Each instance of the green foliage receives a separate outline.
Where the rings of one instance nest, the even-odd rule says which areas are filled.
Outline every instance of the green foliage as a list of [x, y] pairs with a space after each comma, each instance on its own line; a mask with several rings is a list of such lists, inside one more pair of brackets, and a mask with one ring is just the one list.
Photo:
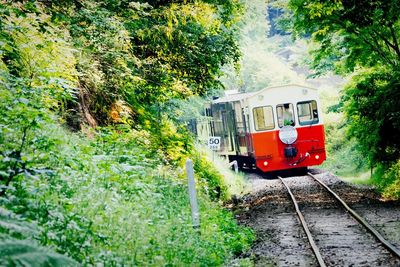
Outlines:
[[364, 155], [360, 150], [359, 145], [355, 139], [347, 139], [345, 132], [346, 128], [336, 129], [337, 125], [330, 125], [324, 124], [327, 126], [326, 137], [327, 142], [326, 145], [328, 159], [321, 167], [329, 170], [340, 176], [353, 176], [366, 171], [368, 165], [368, 161]]
[[24, 241], [14, 241], [6, 240], [0, 244], [0, 259], [2, 259], [2, 266], [65, 266], [78, 266], [79, 264], [71, 259], [67, 257], [51, 252], [40, 247], [41, 246], [33, 245], [31, 241], [28, 242]]
[[[80, 262], [88, 264], [106, 264], [162, 265], [166, 264], [179, 265], [221, 265], [228, 256], [241, 252], [247, 248], [253, 237], [248, 230], [238, 228], [231, 215], [212, 203], [204, 193], [199, 193], [202, 226], [200, 236], [191, 226], [190, 209], [185, 180], [175, 176], [175, 171], [161, 169], [160, 158], [154, 153], [151, 160], [145, 156], [148, 152], [139, 144], [146, 141], [142, 133], [123, 130], [105, 129], [91, 141], [79, 138], [63, 137], [66, 133], [55, 128], [53, 133], [46, 131], [47, 135], [57, 139], [59, 144], [53, 151], [54, 160], [46, 164], [51, 164], [52, 174], [43, 173], [35, 179], [19, 179], [12, 184], [15, 189], [7, 192], [8, 200], [7, 207], [30, 218], [38, 221], [43, 228], [40, 233], [41, 244], [54, 246], [58, 252], [66, 253]], [[65, 146], [66, 142], [74, 146]]]
[[395, 199], [399, 199], [400, 197], [400, 161], [397, 161], [397, 163], [393, 164], [383, 175], [379, 177], [379, 182], [381, 186], [383, 189], [383, 196], [389, 198]]
[[32, 237], [37, 237], [39, 230], [38, 226], [33, 223], [29, 223], [25, 221], [20, 217], [6, 209], [0, 208], [0, 256], [1, 266], [76, 266], [80, 266], [77, 262], [65, 256], [56, 253], [39, 245]]
[[358, 66], [367, 67], [381, 65], [385, 65], [393, 67], [398, 65], [400, 58], [400, 49], [398, 41], [400, 31], [398, 12], [400, 8], [398, 1], [350, 1], [346, 0], [340, 1], [316, 1], [294, 0], [289, 2], [289, 7], [293, 12], [290, 18], [292, 22], [289, 26], [293, 27], [295, 35], [310, 36], [320, 45], [313, 52], [314, 57], [313, 67], [319, 71], [333, 70], [339, 72], [353, 72]]
[[195, 173], [201, 188], [203, 188], [204, 193], [214, 200], [224, 200], [222, 201], [230, 200], [235, 195], [243, 195], [248, 192], [243, 175], [234, 173], [234, 171], [230, 169], [226, 160], [220, 157], [213, 151], [211, 151], [203, 146], [198, 144], [196, 146], [196, 151], [191, 154], [194, 164]]
[[[239, 55], [233, 27], [241, 11], [241, 6], [237, 0], [229, 1], [200, 1], [196, 2], [156, 1], [145, 2], [115, 1], [88, 1], [80, 2], [70, 1], [44, 2], [45, 8], [35, 2], [37, 8], [51, 14], [52, 23], [68, 30], [74, 46], [77, 50], [77, 70], [79, 74], [80, 104], [86, 108], [84, 115], [91, 125], [119, 122], [119, 114], [112, 113], [115, 102], [122, 101], [129, 111], [128, 116], [140, 121], [142, 116], [148, 117], [155, 114], [149, 114], [144, 110], [153, 109], [156, 104], [161, 104], [175, 98], [179, 99], [198, 94], [203, 95], [221, 85], [218, 80], [221, 66], [238, 60]], [[79, 108], [73, 105], [74, 110]]]
[[184, 99], [192, 95], [204, 95], [217, 88], [222, 88], [218, 78], [221, 74], [221, 66], [238, 61], [239, 55], [234, 26], [241, 12], [241, 5], [237, 0], [225, 1], [178, 2], [172, 1], [132, 2], [128, 1], [32, 1], [6, 2], [0, 6], [1, 26], [1, 68], [9, 70], [12, 75], [32, 79], [32, 84], [40, 83], [40, 79], [53, 77], [49, 82], [71, 88], [77, 87], [77, 101], [66, 98], [56, 103], [64, 118], [72, 128], [79, 129], [84, 121], [91, 126], [104, 125], [112, 123], [127, 123], [134, 126], [134, 121], [141, 123], [154, 115], [151, 111], [158, 105], [174, 99]]
[[382, 193], [385, 198], [392, 199], [400, 199], [400, 162], [398, 161], [393, 164], [388, 168], [387, 166], [380, 164], [377, 166], [375, 171], [371, 178], [371, 182], [377, 186], [377, 187]]
[[[370, 167], [379, 166], [376, 177], [381, 177], [382, 181], [375, 179], [379, 185], [392, 186], [383, 181], [395, 175], [396, 163], [400, 157], [400, 133], [399, 106], [397, 102], [399, 98], [399, 74], [400, 48], [399, 44], [400, 32], [400, 20], [398, 14], [400, 6], [398, 1], [318, 1], [292, 0], [288, 5], [292, 12], [290, 17], [293, 22], [294, 35], [299, 36], [309, 36], [317, 45], [316, 49], [312, 51], [313, 59], [312, 65], [318, 74], [331, 70], [341, 74], [346, 73], [357, 72], [345, 89], [342, 103], [349, 127], [348, 135], [349, 139], [353, 137], [357, 138], [358, 148], [368, 161]], [[388, 173], [381, 172], [383, 168], [388, 169]], [[291, 25], [287, 19], [287, 25]]]
[[321, 93], [320, 97], [322, 106], [324, 107], [324, 123], [326, 139], [325, 138], [327, 155], [328, 160], [323, 163], [322, 168], [329, 170], [342, 177], [353, 177], [363, 173], [368, 172], [368, 160], [363, 151], [361, 151], [360, 146], [356, 138], [349, 138], [347, 134], [348, 130], [348, 124], [343, 111], [343, 104], [340, 100], [339, 93], [331, 89], [331, 90]]
[[2, 100], [0, 104], [0, 131], [1, 135], [0, 140], [0, 176], [3, 188], [0, 191], [2, 195], [14, 177], [23, 174], [34, 177], [37, 173], [46, 172], [46, 169], [41, 165], [52, 157], [49, 155], [37, 153], [38, 150], [50, 149], [54, 145], [46, 136], [40, 135], [34, 135], [34, 132], [44, 127], [45, 123], [49, 121], [48, 111], [41, 103], [48, 90], [42, 87], [34, 88], [30, 85], [31, 80], [4, 75], [0, 92], [0, 96]]
[[[17, 247], [32, 254], [15, 254], [15, 261], [34, 254], [38, 264], [59, 261], [61, 265], [67, 265], [67, 259], [43, 249], [29, 239], [36, 237], [41, 245], [53, 247], [56, 252], [65, 254], [84, 264], [129, 265], [221, 265], [230, 257], [246, 249], [253, 239], [251, 232], [237, 226], [231, 215], [210, 201], [207, 188], [199, 193], [202, 227], [200, 236], [191, 226], [190, 211], [185, 181], [177, 171], [168, 167], [169, 163], [183, 158], [186, 152], [181, 150], [185, 145], [179, 141], [188, 137], [179, 134], [173, 124], [163, 119], [162, 143], [156, 143], [157, 136], [145, 130], [133, 130], [126, 126], [113, 127], [89, 131], [91, 139], [68, 132], [57, 125], [54, 113], [42, 103], [48, 91], [31, 87], [28, 79], [18, 79], [9, 75], [3, 75], [0, 93], [2, 97], [0, 119], [2, 133], [0, 143], [2, 154], [0, 159], [2, 194], [6, 195], [2, 200], [1, 206], [22, 216], [22, 222], [33, 220], [38, 222], [40, 229], [23, 235], [30, 240], [16, 243]], [[5, 241], [11, 244], [19, 234], [8, 232]], [[199, 173], [199, 181], [209, 181], [208, 173]], [[24, 259], [33, 263], [30, 258]]]
[[238, 26], [240, 31], [239, 45], [242, 55], [239, 64], [224, 68], [224, 75], [221, 80], [227, 89], [235, 89], [242, 92], [250, 92], [257, 91], [269, 86], [290, 83], [304, 83], [304, 78], [296, 72], [295, 68], [299, 62], [294, 62], [295, 57], [286, 58], [282, 61], [283, 57], [280, 53], [284, 54], [286, 50], [287, 52], [297, 55], [304, 46], [304, 42], [293, 42], [289, 36], [277, 36], [269, 37], [271, 25], [268, 10], [271, 4], [269, 1], [259, 0], [255, 1], [244, 1], [245, 11], [243, 17]]
[[400, 144], [399, 140], [400, 136], [400, 107], [397, 101], [400, 97], [400, 87], [399, 72], [397, 71], [382, 69], [376, 69], [359, 74], [353, 79], [353, 83], [348, 84], [344, 92], [345, 111], [350, 122], [349, 133], [358, 139], [363, 152], [368, 158], [372, 166], [379, 162], [386, 164], [390, 164], [400, 158]]
[[[254, 237], [250, 230], [238, 226], [231, 214], [210, 200], [210, 189], [199, 189], [201, 220], [200, 235], [191, 225], [190, 208], [185, 179], [179, 167], [184, 159], [193, 152], [192, 143], [186, 130], [172, 119], [174, 110], [167, 110], [172, 98], [182, 99], [195, 94], [205, 94], [219, 83], [217, 79], [221, 66], [237, 59], [238, 55], [233, 28], [240, 6], [236, 1], [164, 2], [153, 1], [152, 4], [126, 1], [10, 1], [0, 4], [0, 207], [16, 215], [14, 219], [0, 218], [0, 254], [9, 264], [54, 265], [66, 266], [76, 264], [69, 257], [84, 265], [125, 266], [185, 265], [206, 266], [222, 265], [231, 257], [239, 254], [248, 248]], [[215, 189], [221, 181], [215, 171], [197, 173], [199, 184]], [[82, 128], [82, 133], [71, 133], [59, 125], [66, 121], [76, 129]], [[115, 126], [91, 128], [83, 126], [82, 120], [92, 126], [111, 124]], [[204, 160], [201, 164], [208, 168], [208, 163]]]
[[205, 177], [206, 186], [206, 190], [209, 196], [213, 199], [227, 199], [227, 190], [226, 186], [223, 182], [223, 178], [221, 174], [216, 169], [212, 163], [208, 161], [206, 157], [199, 153], [194, 155], [193, 154], [194, 168], [195, 172], [201, 177]]

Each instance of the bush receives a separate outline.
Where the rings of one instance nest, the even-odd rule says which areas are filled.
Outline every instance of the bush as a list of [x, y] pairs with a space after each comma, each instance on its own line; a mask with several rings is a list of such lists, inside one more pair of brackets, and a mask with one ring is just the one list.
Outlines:
[[234, 195], [244, 195], [248, 190], [243, 175], [239, 173], [237, 174], [230, 168], [226, 160], [218, 156], [215, 152], [210, 150], [202, 145], [198, 144], [195, 146], [196, 150], [191, 155], [194, 161], [195, 174], [202, 179], [199, 181], [205, 185], [201, 186], [205, 189], [207, 194], [213, 199], [228, 200]]
[[368, 162], [367, 158], [360, 148], [359, 142], [354, 138], [347, 137], [348, 127], [340, 104], [333, 104], [338, 102], [338, 95], [334, 96], [331, 96], [326, 93], [322, 95], [321, 99], [327, 107], [324, 116], [324, 122], [326, 138], [326, 142], [327, 160], [323, 163], [322, 168], [325, 168], [341, 176], [353, 176], [365, 172], [368, 168]]
[[[32, 239], [32, 236], [36, 238], [39, 231], [38, 227], [35, 223], [27, 222], [12, 212], [6, 209], [0, 208], [0, 258], [2, 262], [1, 266], [76, 266], [79, 264], [72, 259], [54, 252], [47, 248], [40, 246], [36, 240]], [[0, 201], [5, 199], [0, 199]]]
[[[250, 231], [237, 226], [231, 214], [223, 210], [209, 199], [208, 195], [199, 190], [201, 222], [200, 236], [191, 226], [190, 209], [186, 183], [174, 168], [163, 166], [162, 155], [153, 152], [144, 144], [148, 143], [147, 135], [140, 131], [131, 130], [123, 127], [113, 128], [105, 128], [97, 133], [93, 133], [92, 139], [72, 134], [53, 123], [47, 122], [45, 127], [36, 129], [34, 134], [29, 136], [25, 150], [29, 151], [35, 145], [35, 152], [44, 156], [47, 160], [39, 164], [45, 171], [34, 173], [21, 173], [14, 177], [13, 182], [9, 185], [4, 206], [28, 220], [37, 220], [41, 228], [38, 234], [39, 241], [42, 245], [54, 247], [57, 252], [65, 254], [84, 264], [125, 265], [221, 265], [229, 258], [248, 248], [254, 237]], [[215, 174], [211, 171], [206, 173], [199, 173], [199, 180], [208, 179]], [[42, 146], [37, 148], [36, 140], [41, 140]], [[32, 167], [36, 167], [37, 162], [31, 162]], [[47, 137], [43, 140], [37, 138], [41, 136]], [[11, 144], [17, 141], [7, 140]]]
[[372, 181], [378, 188], [382, 193], [385, 198], [394, 199], [400, 199], [400, 160], [394, 164], [389, 166], [382, 165], [382, 164], [378, 165], [372, 177]]

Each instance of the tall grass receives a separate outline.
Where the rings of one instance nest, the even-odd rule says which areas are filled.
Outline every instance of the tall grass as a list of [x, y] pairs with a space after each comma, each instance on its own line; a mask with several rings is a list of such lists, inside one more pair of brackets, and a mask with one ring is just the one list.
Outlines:
[[218, 155], [218, 153], [209, 149], [205, 146], [201, 144], [197, 143], [195, 147], [197, 151], [207, 159], [212, 164], [211, 168], [215, 168], [215, 172], [217, 173], [218, 177], [218, 183], [222, 185], [225, 189], [224, 198], [226, 200], [230, 198], [234, 195], [242, 195], [249, 192], [250, 189], [247, 184], [243, 173], [240, 172], [236, 173], [231, 167], [227, 159]]

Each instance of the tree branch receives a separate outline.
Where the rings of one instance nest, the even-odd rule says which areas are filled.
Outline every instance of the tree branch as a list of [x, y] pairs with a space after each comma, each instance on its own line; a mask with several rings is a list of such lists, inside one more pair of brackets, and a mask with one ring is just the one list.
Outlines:
[[[352, 33], [360, 37], [361, 35], [361, 39], [368, 45], [369, 45], [372, 50], [373, 51], [377, 52], [380, 57], [386, 62], [391, 65], [397, 65], [389, 59], [384, 51], [382, 51], [381, 46], [376, 38], [371, 34], [370, 35], [373, 42], [369, 41], [361, 32], [358, 28], [352, 28], [346, 27], [346, 30], [350, 33]], [[337, 23], [340, 23], [343, 27], [345, 26], [344, 23], [338, 21]]]
[[21, 145], [19, 151], [21, 154], [24, 145], [26, 141], [27, 132], [30, 127], [31, 126], [27, 126], [23, 129], [23, 133]]
[[397, 50], [400, 48], [394, 44], [388, 39], [383, 35], [374, 29], [372, 29], [373, 34], [374, 33], [385, 42], [386, 45], [391, 48], [397, 53], [398, 52], [400, 53], [400, 51]]
[[371, 37], [374, 43], [370, 42], [367, 38], [363, 37], [364, 42], [368, 44], [372, 49], [372, 50], [377, 52], [380, 56], [383, 59], [390, 65], [396, 65], [395, 62], [393, 62], [387, 57], [385, 53], [380, 47], [381, 47], [378, 41], [378, 40], [371, 35]]
[[395, 47], [395, 51], [396, 51], [398, 57], [400, 58], [400, 49], [398, 41], [395, 30], [394, 30], [392, 22], [389, 26], [392, 36]]

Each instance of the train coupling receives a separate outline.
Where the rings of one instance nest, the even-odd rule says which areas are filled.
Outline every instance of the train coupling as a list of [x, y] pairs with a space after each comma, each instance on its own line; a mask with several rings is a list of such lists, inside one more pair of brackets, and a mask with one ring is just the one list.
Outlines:
[[296, 147], [292, 146], [288, 146], [284, 148], [284, 154], [286, 158], [293, 158], [297, 156], [298, 151]]

